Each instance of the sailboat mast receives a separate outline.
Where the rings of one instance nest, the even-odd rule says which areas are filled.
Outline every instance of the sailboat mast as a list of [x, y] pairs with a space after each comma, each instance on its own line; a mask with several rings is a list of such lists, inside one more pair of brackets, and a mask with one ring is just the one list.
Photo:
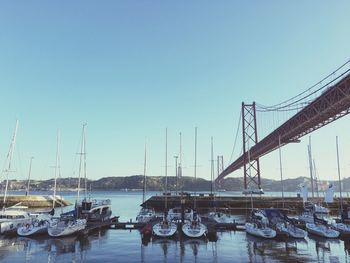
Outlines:
[[181, 187], [181, 197], [183, 192], [183, 188], [182, 171], [182, 134], [180, 131], [179, 136], [180, 140], [179, 157], [178, 169], [177, 171], [179, 179], [178, 180]]
[[167, 127], [166, 129], [165, 144], [165, 213], [167, 210]]
[[6, 170], [6, 183], [4, 195], [3, 202], [3, 208], [5, 208], [6, 201], [7, 197], [8, 183], [9, 179], [8, 177], [11, 170], [11, 164], [13, 156], [14, 149], [16, 141], [17, 132], [18, 128], [18, 124], [19, 124], [18, 120], [16, 120], [16, 124], [15, 129], [12, 140], [11, 142], [9, 151], [7, 156], [8, 160], [8, 166]]
[[308, 152], [309, 158], [310, 177], [311, 179], [311, 186], [312, 194], [312, 198], [314, 198], [314, 190], [313, 173], [312, 157], [311, 144], [311, 135], [309, 138]]
[[[85, 188], [84, 193], [84, 197], [86, 200], [87, 196], [87, 174], [86, 170], [87, 172], [86, 165], [86, 139], [85, 130], [84, 128], [83, 135], [83, 147], [84, 145], [83, 151], [84, 165], [84, 190]], [[85, 125], [86, 127], [86, 124]]]
[[29, 171], [28, 176], [27, 187], [26, 192], [26, 196], [29, 195], [30, 183], [31, 170], [32, 166], [32, 161], [34, 158], [35, 157], [31, 157], [30, 160]]
[[85, 128], [86, 124], [83, 124], [82, 134], [82, 138], [80, 154], [79, 170], [78, 181], [77, 198], [76, 202], [79, 203], [80, 199], [80, 188], [81, 178], [82, 162], [83, 162], [82, 158], [84, 147], [83, 149], [84, 145], [84, 140]]
[[213, 151], [213, 136], [211, 136], [211, 195], [213, 194], [213, 190], [214, 174], [214, 166]]
[[57, 134], [57, 139], [56, 150], [56, 154], [55, 171], [54, 187], [53, 198], [53, 208], [55, 208], [56, 197], [57, 181], [57, 176], [59, 167], [59, 154], [60, 138], [60, 132], [58, 129]]
[[342, 198], [342, 187], [341, 183], [340, 166], [339, 158], [338, 141], [338, 136], [336, 136], [336, 142], [337, 158], [338, 174], [339, 185], [340, 199], [340, 207], [341, 213], [343, 212], [342, 201], [343, 201]]
[[145, 201], [146, 184], [146, 166], [147, 150], [147, 146], [145, 143], [144, 159], [144, 172], [143, 187], [143, 196], [142, 203], [146, 202]]
[[280, 169], [281, 185], [282, 195], [282, 199], [283, 209], [285, 206], [284, 196], [284, 192], [283, 175], [282, 161], [281, 146], [281, 138], [279, 134], [279, 157]]
[[315, 160], [313, 160], [313, 171], [315, 182], [316, 194], [319, 199], [319, 192], [318, 183], [319, 179], [317, 173], [316, 167]]
[[194, 158], [194, 181], [195, 179], [194, 184], [195, 182], [194, 191], [194, 209], [196, 209], [196, 186], [197, 188], [196, 179], [196, 175], [197, 159], [197, 127], [195, 127], [195, 141]]

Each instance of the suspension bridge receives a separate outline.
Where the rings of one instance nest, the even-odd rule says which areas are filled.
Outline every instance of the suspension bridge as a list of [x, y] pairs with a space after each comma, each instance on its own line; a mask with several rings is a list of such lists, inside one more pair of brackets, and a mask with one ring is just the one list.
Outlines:
[[[244, 168], [244, 189], [261, 189], [259, 158], [289, 143], [298, 142], [300, 138], [342, 117], [346, 115], [350, 112], [350, 60], [349, 60], [323, 79], [305, 91], [281, 103], [271, 106], [264, 106], [254, 102], [250, 104], [242, 103], [241, 110], [243, 149], [242, 155], [223, 170], [216, 179], [217, 183], [230, 174], [242, 167]], [[257, 122], [256, 111], [265, 112], [280, 112], [287, 111], [296, 113], [278, 127], [264, 137], [262, 140], [258, 141]]]

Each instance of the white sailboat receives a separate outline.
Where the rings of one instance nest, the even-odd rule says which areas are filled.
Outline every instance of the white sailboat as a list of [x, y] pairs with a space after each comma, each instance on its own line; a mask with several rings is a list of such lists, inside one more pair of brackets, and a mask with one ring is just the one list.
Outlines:
[[[26, 224], [22, 226], [17, 229], [17, 234], [20, 236], [30, 236], [43, 234], [47, 234], [48, 228], [50, 224], [54, 224], [57, 220], [53, 218], [55, 211], [56, 193], [57, 181], [57, 177], [59, 169], [59, 161], [60, 137], [60, 133], [61, 132], [57, 131], [56, 155], [55, 169], [53, 198], [53, 202], [52, 209], [50, 213], [44, 213], [40, 214], [35, 218], [34, 218], [30, 224]], [[27, 194], [29, 191], [29, 183], [28, 181]]]
[[152, 229], [153, 230], [153, 234], [158, 237], [167, 238], [173, 236], [177, 231], [177, 225], [167, 217], [167, 190], [167, 128], [166, 130], [166, 137], [165, 158], [165, 210], [163, 218], [161, 222], [154, 225]]
[[7, 163], [5, 172], [6, 176], [6, 181], [4, 194], [3, 199], [3, 207], [0, 213], [0, 234], [4, 234], [12, 232], [15, 232], [17, 228], [24, 224], [28, 224], [31, 222], [32, 218], [28, 212], [26, 211], [27, 207], [22, 206], [19, 204], [6, 208], [7, 194], [8, 190], [9, 178], [9, 174], [12, 170], [11, 164], [15, 145], [18, 126], [18, 121], [17, 119], [14, 133], [12, 139], [7, 157]]
[[250, 221], [246, 222], [245, 225], [246, 232], [251, 235], [258, 237], [270, 239], [276, 237], [276, 231], [269, 227], [268, 224], [269, 224], [268, 220], [261, 212], [254, 210], [252, 210], [251, 214]]
[[[343, 209], [342, 191], [341, 178], [340, 171], [339, 156], [338, 141], [338, 137], [336, 137], [337, 160], [338, 172], [339, 191], [340, 193], [340, 210], [341, 220], [338, 221], [334, 220], [331, 222], [333, 229], [334, 229], [339, 232], [342, 237], [346, 237], [350, 236], [350, 227], [348, 218], [349, 212], [349, 211], [344, 212]], [[333, 196], [334, 192], [333, 185], [331, 183], [326, 191], [325, 198], [325, 202], [333, 202]]]
[[207, 233], [207, 228], [202, 222], [201, 224], [201, 219], [199, 215], [195, 212], [193, 213], [192, 214], [192, 218], [189, 219], [191, 220], [186, 220], [185, 224], [182, 225], [182, 230], [184, 234], [188, 237], [193, 238], [199, 238], [205, 236]]
[[292, 220], [287, 217], [280, 209], [272, 208], [268, 208], [270, 209], [262, 209], [261, 211], [265, 217], [269, 220], [269, 226], [271, 226], [276, 232], [277, 236], [280, 235], [286, 236], [294, 238], [305, 238], [307, 234], [307, 232], [300, 228], [295, 225]]
[[[185, 220], [185, 222], [182, 226], [182, 231], [187, 237], [194, 238], [199, 238], [205, 236], [207, 232], [207, 228], [202, 222], [201, 224], [201, 219], [197, 212], [193, 211], [189, 220]], [[197, 126], [195, 129], [195, 154], [194, 175], [196, 181], [196, 169], [197, 139]], [[196, 209], [196, 193], [194, 196], [194, 209]]]
[[[216, 191], [214, 183], [214, 168], [213, 149], [213, 137], [211, 137], [211, 191], [212, 189], [211, 194], [213, 198], [214, 202], [213, 207], [213, 211], [210, 211], [208, 214], [208, 219], [209, 219], [217, 223], [232, 223], [234, 222], [234, 218], [232, 215], [225, 213], [221, 211], [217, 211], [216, 209], [215, 200]], [[219, 168], [218, 170], [218, 176], [219, 174]]]
[[[97, 222], [105, 222], [111, 220], [112, 214], [112, 207], [110, 199], [93, 199], [87, 196], [87, 185], [86, 162], [86, 143], [85, 128], [86, 124], [84, 124], [83, 129], [81, 149], [80, 156], [81, 156], [80, 161], [79, 175], [82, 169], [84, 173], [84, 196], [83, 200], [79, 203], [79, 195], [76, 204], [77, 216], [78, 220], [86, 219], [86, 224], [93, 224]], [[79, 182], [78, 189], [81, 187]], [[83, 169], [81, 168], [83, 165]]]
[[[153, 208], [146, 207], [142, 207], [136, 218], [136, 221], [140, 223], [147, 223], [155, 219], [156, 218], [155, 211]], [[143, 185], [143, 193], [142, 204], [146, 203], [145, 202], [146, 186], [147, 181], [146, 180], [146, 169], [147, 153], [147, 149], [145, 144], [144, 164], [144, 168]]]
[[[86, 124], [83, 125], [82, 134], [81, 151], [80, 156], [79, 175], [78, 182], [77, 195], [76, 206], [74, 210], [67, 213], [61, 214], [61, 215], [58, 221], [53, 223], [49, 225], [48, 230], [48, 234], [53, 237], [60, 237], [75, 234], [85, 229], [87, 223], [87, 219], [79, 219], [77, 211], [79, 202], [80, 202], [79, 198], [80, 184], [82, 165], [82, 158], [85, 153], [85, 128]], [[86, 167], [84, 164], [84, 171]]]

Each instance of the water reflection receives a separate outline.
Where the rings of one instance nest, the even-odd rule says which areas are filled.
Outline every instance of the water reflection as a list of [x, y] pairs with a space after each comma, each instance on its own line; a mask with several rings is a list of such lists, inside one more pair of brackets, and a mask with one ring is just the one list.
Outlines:
[[247, 247], [248, 257], [251, 262], [270, 262], [272, 258], [277, 261], [298, 262], [304, 262], [310, 259], [308, 254], [302, 254], [298, 248], [298, 246], [304, 246], [308, 244], [305, 239], [298, 239], [286, 238], [278, 240], [273, 240], [263, 239], [247, 235], [246, 234]]
[[98, 261], [111, 262], [115, 259], [126, 259], [130, 262], [229, 262], [308, 262], [313, 261], [349, 262], [350, 244], [349, 240], [327, 239], [310, 236], [305, 239], [287, 239], [267, 240], [254, 237], [242, 232], [226, 232], [218, 233], [218, 241], [212, 242], [206, 239], [190, 239], [179, 236], [173, 239], [151, 239], [148, 243], [144, 244], [138, 231], [107, 230], [97, 231], [88, 236], [80, 237], [50, 238], [46, 236], [34, 238], [14, 237], [10, 238], [0, 237], [0, 262], [71, 262]]
[[[65, 254], [67, 255], [71, 255], [70, 260], [74, 262], [77, 258], [81, 260], [86, 259], [86, 253], [84, 252], [91, 250], [91, 242], [95, 240], [103, 239], [107, 230], [99, 230], [91, 235], [78, 237], [76, 236], [71, 236], [59, 238], [53, 238], [45, 236], [39, 236], [30, 238], [26, 237], [8, 237], [0, 236], [0, 262], [8, 257], [14, 258], [12, 257], [20, 252], [24, 254], [25, 261], [30, 261], [33, 257], [33, 255], [41, 255], [41, 257], [47, 258], [47, 262], [55, 262], [57, 257]], [[15, 255], [14, 252], [17, 252]]]

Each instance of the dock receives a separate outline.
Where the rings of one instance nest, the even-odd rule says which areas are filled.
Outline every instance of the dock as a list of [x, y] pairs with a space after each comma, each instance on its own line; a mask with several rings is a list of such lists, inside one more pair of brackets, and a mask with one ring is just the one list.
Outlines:
[[[195, 196], [188, 194], [184, 194], [183, 196], [179, 195], [167, 195], [167, 207], [179, 207], [182, 205], [185, 207], [194, 208], [194, 200], [196, 203], [196, 209], [200, 214], [204, 214], [211, 210], [214, 207], [219, 210], [224, 210], [232, 214], [245, 214], [252, 209], [252, 203], [251, 198], [253, 201], [253, 207], [258, 209], [269, 208], [278, 208], [284, 211], [288, 214], [293, 215], [298, 214], [302, 212], [304, 203], [302, 198], [297, 196], [295, 197], [285, 197], [283, 202], [281, 197], [260, 195], [251, 197], [250, 195], [244, 196], [217, 196], [200, 194]], [[157, 195], [151, 197], [142, 204], [143, 207], [153, 207], [157, 212], [161, 212], [164, 210], [165, 202], [165, 195]], [[325, 203], [323, 198], [308, 198], [308, 201], [319, 204], [329, 209], [331, 214], [334, 215], [339, 213], [339, 198], [334, 198], [334, 203]], [[343, 207], [350, 206], [350, 197], [343, 197]]]
[[[19, 203], [23, 206], [27, 206], [29, 208], [51, 208], [53, 205], [53, 201], [54, 199], [52, 195], [10, 195], [6, 197], [6, 207], [9, 207], [15, 205]], [[66, 206], [71, 205], [71, 203], [63, 198], [59, 196], [56, 196], [55, 201], [55, 207], [62, 207]], [[3, 207], [3, 196], [0, 196], [0, 206]]]

